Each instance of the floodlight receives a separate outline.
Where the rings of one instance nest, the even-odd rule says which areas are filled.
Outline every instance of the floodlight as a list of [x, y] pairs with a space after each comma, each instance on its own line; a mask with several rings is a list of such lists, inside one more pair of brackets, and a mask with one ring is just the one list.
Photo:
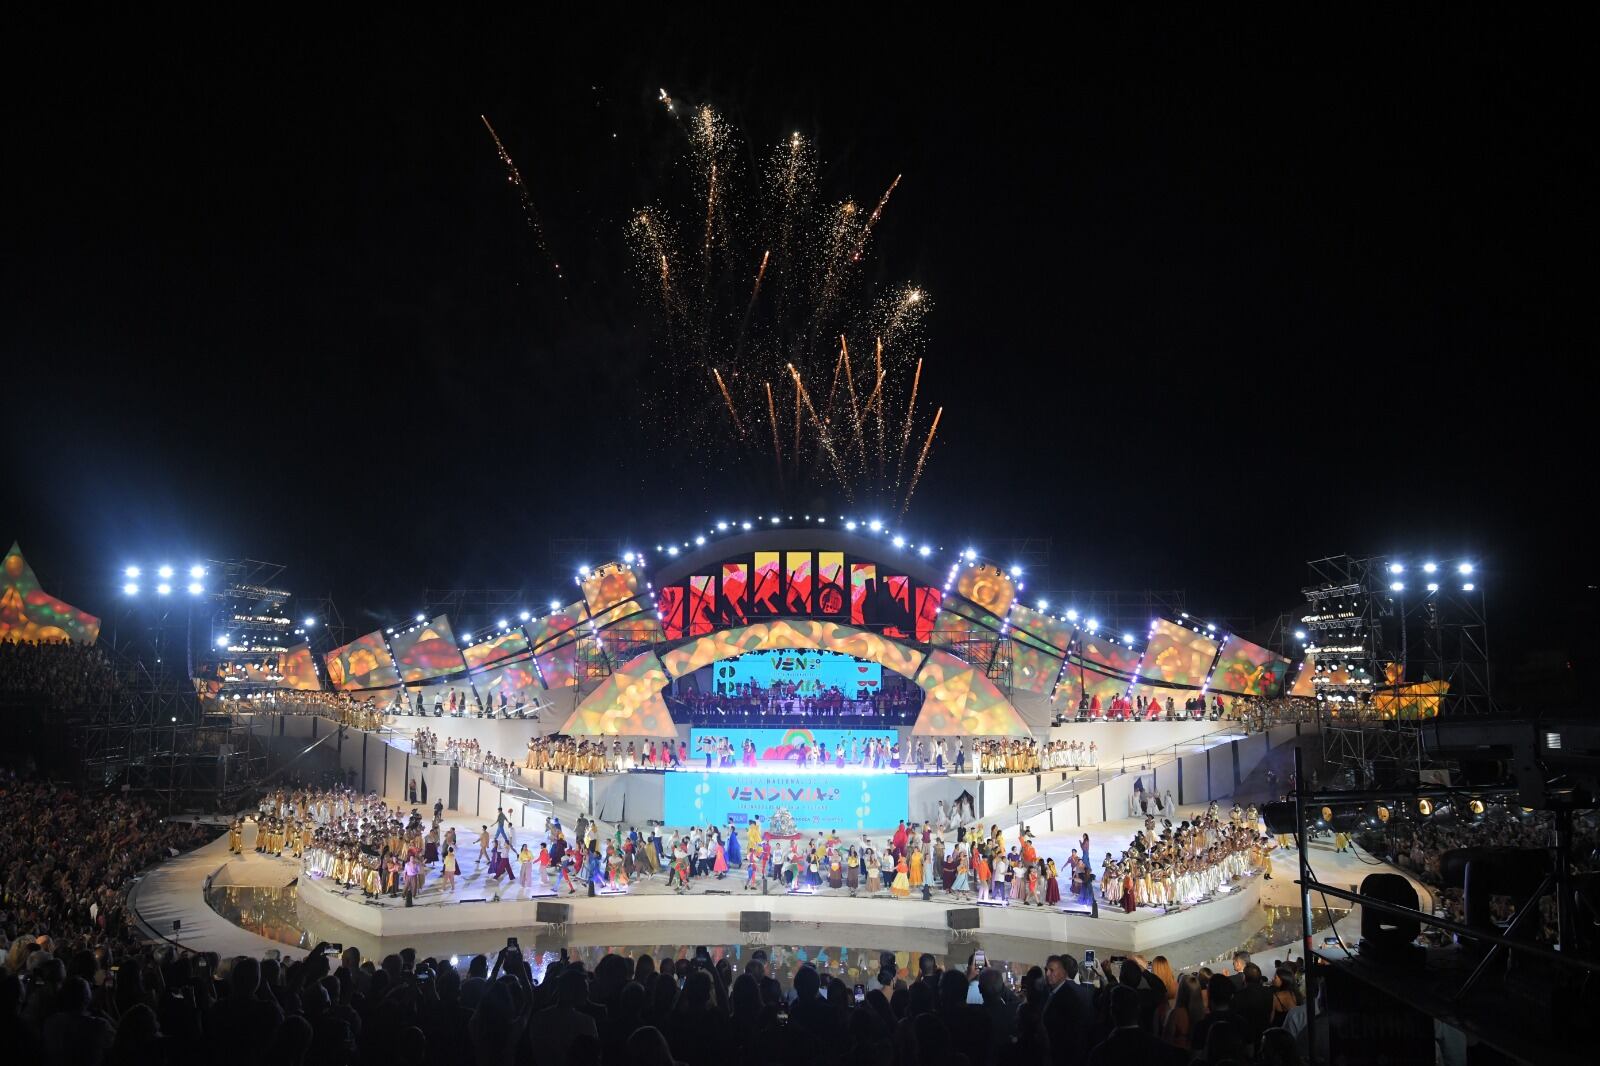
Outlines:
[[1398, 592], [1403, 591], [1405, 587], [1404, 582], [1396, 581], [1391, 583], [1390, 587], [1391, 591]]
[[920, 556], [927, 557], [931, 555], [931, 548], [927, 545], [923, 545], [918, 550]]
[[141, 576], [141, 568], [135, 565], [131, 565], [125, 568], [125, 576], [129, 578], [137, 578]]
[[718, 521], [716, 524], [716, 528], [720, 531], [726, 531], [729, 527], [729, 523], [726, 521]]
[[1437, 582], [1429, 582], [1426, 586], [1428, 592], [1436, 592], [1439, 590], [1439, 586]]
[[189, 583], [187, 587], [188, 591], [191, 595], [200, 595], [203, 591], [203, 587], [201, 583], [197, 581]]
[[578, 573], [580, 576], [589, 571], [589, 567], [587, 563], [580, 563], [578, 566]]
[[1040, 599], [1038, 602], [1038, 610], [1042, 611], [1048, 609], [1048, 601], [1044, 599]]
[[174, 569], [169, 565], [162, 565], [158, 571], [158, 576], [164, 579], [171, 579], [174, 575]]
[[1067, 612], [1066, 616], [1069, 621], [1076, 621], [1078, 618], [1078, 612], [1074, 609], [1069, 608]]
[[529, 611], [524, 610], [519, 613], [519, 619], [525, 622], [530, 620], [531, 615]]
[[1463, 575], [1471, 574], [1473, 571], [1473, 565], [1469, 562], [1464, 562], [1458, 565], [1458, 572]]
[[1471, 582], [1463, 583], [1462, 589], [1463, 591], [1470, 592], [1475, 590], [1475, 584]]
[[1296, 640], [1304, 641], [1307, 637], [1306, 632], [1302, 630], [1297, 630], [1294, 634]]
[[752, 524], [749, 520], [742, 522], [741, 527], [742, 529], [748, 531], [752, 529]]
[[302, 624], [307, 628], [313, 628], [317, 621], [311, 617], [307, 617]]
[[1012, 577], [1020, 577], [1022, 572], [1022, 568], [1014, 564], [1009, 571]]
[[1128, 633], [1124, 633], [1122, 638], [1125, 643], [1132, 644], [1135, 638], [1132, 634]]
[[509, 623], [507, 619], [499, 619], [496, 624], [499, 628], [503, 629], [508, 628]]
[[1097, 629], [1099, 624], [1097, 619], [1091, 618], [1087, 621], [1087, 627], [1092, 631]]
[[425, 621], [425, 615], [422, 613], [418, 613], [415, 617], [415, 622], [421, 622]]
[[1214, 632], [1216, 628], [1214, 624], [1208, 623], [1206, 627], [1208, 632]]
[[623, 562], [630, 564], [634, 562], [636, 557], [634, 552], [629, 551], [624, 553], [623, 558]]
[[216, 640], [216, 646], [220, 648], [225, 648], [229, 646], [229, 638], [226, 636], [219, 636]]
[[560, 608], [560, 601], [553, 599], [549, 601], [549, 609], [554, 612]]
[[965, 552], [965, 557], [969, 560], [975, 560], [977, 553], [975, 549], [968, 547]]
[[869, 529], [874, 532], [879, 532], [882, 528], [882, 523], [879, 519], [874, 519], [869, 522]]
[[124, 583], [123, 589], [124, 593], [130, 596], [137, 595], [139, 591], [139, 584], [132, 582]]
[[857, 528], [857, 523], [853, 520], [846, 522], [846, 527], [848, 531], [855, 531]]
[[1437, 565], [1431, 561], [1424, 564], [1423, 568], [1426, 573], [1433, 574], [1437, 569]]
[[197, 564], [192, 566], [189, 571], [189, 577], [197, 579], [203, 577], [205, 573], [205, 568], [202, 566]]
[[1389, 565], [1389, 572], [1397, 575], [1404, 572], [1404, 566], [1400, 563], [1396, 562]]
[[702, 546], [705, 544], [706, 538], [702, 535], [695, 537], [695, 544], [698, 546]]
[[903, 536], [896, 535], [892, 540], [892, 543], [895, 548], [903, 548], [906, 542]]
[[162, 583], [157, 586], [157, 593], [164, 596], [171, 594], [171, 585], [167, 583]]
[[770, 521], [774, 524], [778, 524], [781, 520], [780, 516], [773, 516]]
[[667, 555], [674, 557], [679, 554], [679, 550], [675, 545], [667, 547]]

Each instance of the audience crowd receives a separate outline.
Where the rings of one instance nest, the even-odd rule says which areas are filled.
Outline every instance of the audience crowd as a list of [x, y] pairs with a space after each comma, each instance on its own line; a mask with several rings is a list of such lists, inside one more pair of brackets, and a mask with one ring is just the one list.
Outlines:
[[98, 646], [68, 642], [0, 641], [0, 696], [48, 698], [53, 706], [62, 709], [98, 706], [116, 697], [121, 689], [121, 680], [112, 658]]

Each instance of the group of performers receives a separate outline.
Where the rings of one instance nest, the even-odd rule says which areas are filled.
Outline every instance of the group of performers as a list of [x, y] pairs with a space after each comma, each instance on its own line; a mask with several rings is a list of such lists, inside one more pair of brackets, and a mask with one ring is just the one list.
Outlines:
[[1153, 814], [1146, 817], [1145, 825], [1118, 858], [1106, 852], [1100, 894], [1130, 914], [1140, 906], [1169, 907], [1193, 902], [1216, 894], [1221, 886], [1257, 868], [1269, 868], [1273, 839], [1259, 830], [1257, 809], [1233, 807], [1225, 821], [1220, 817], [1218, 806], [1213, 802], [1203, 815], [1174, 827], [1169, 819], [1161, 821], [1159, 831]]

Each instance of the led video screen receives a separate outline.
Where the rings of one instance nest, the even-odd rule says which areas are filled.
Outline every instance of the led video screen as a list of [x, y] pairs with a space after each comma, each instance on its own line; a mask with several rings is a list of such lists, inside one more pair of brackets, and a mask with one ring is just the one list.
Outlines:
[[780, 762], [800, 759], [804, 747], [814, 748], [823, 743], [829, 748], [831, 758], [843, 745], [848, 758], [854, 744], [856, 752], [869, 740], [880, 740], [892, 745], [899, 740], [896, 730], [850, 730], [794, 727], [785, 729], [769, 729], [759, 728], [741, 729], [691, 728], [689, 747], [692, 758], [703, 758], [706, 751], [716, 752], [719, 740], [727, 740], [736, 756], [740, 753], [746, 740], [753, 742], [757, 758], [764, 762]]
[[554, 689], [577, 686], [580, 681], [580, 665], [578, 651], [578, 642], [574, 639], [549, 651], [537, 654], [535, 659], [540, 677], [547, 688]]
[[927, 663], [916, 677], [916, 683], [924, 690], [925, 699], [913, 728], [914, 735], [961, 736], [1030, 736], [1030, 731], [1013, 706], [983, 672], [953, 655], [936, 649], [929, 654]]
[[721, 583], [721, 618], [725, 625], [743, 625], [748, 621], [749, 565], [741, 562], [723, 564]]
[[868, 774], [830, 773], [825, 775], [741, 769], [733, 772], [671, 773], [665, 775], [665, 821], [671, 825], [732, 824], [740, 830], [756, 818], [766, 828], [780, 808], [790, 813], [797, 830], [807, 833], [854, 829], [888, 829], [909, 816], [909, 777], [899, 774]]
[[882, 688], [882, 666], [877, 663], [859, 661], [849, 656], [817, 649], [779, 649], [750, 653], [720, 662], [713, 667], [714, 690], [724, 695], [737, 694], [741, 686], [754, 685], [763, 690], [772, 690], [777, 684], [793, 685], [799, 693], [813, 695], [837, 689], [851, 699], [875, 695]]
[[688, 623], [687, 636], [700, 636], [711, 632], [715, 626], [714, 580], [711, 575], [689, 577], [688, 587]]
[[472, 670], [478, 670], [500, 661], [520, 655], [528, 651], [530, 647], [525, 634], [519, 628], [494, 636], [464, 649], [463, 656], [467, 667]]
[[1059, 676], [1057, 685], [1051, 697], [1056, 713], [1074, 713], [1083, 693], [1083, 684], [1080, 671], [1069, 663]]
[[447, 617], [440, 615], [428, 622], [396, 634], [390, 644], [402, 681], [409, 683], [418, 682], [458, 672], [464, 669], [465, 664]]
[[1075, 629], [1074, 623], [1063, 621], [1038, 611], [1018, 605], [1013, 607], [1007, 619], [1013, 638], [1018, 641], [1030, 643], [1044, 650], [1065, 653], [1069, 650]]
[[1135, 648], [1112, 641], [1102, 635], [1086, 634], [1080, 638], [1081, 654], [1086, 664], [1103, 668], [1107, 670], [1131, 675], [1139, 666], [1140, 652]]
[[782, 580], [782, 570], [781, 553], [774, 551], [759, 551], [754, 553], [754, 574], [750, 595], [750, 615], [770, 617], [781, 614], [783, 603], [781, 586]]
[[997, 618], [1004, 618], [1014, 602], [1016, 590], [1014, 582], [1008, 574], [994, 566], [986, 564], [976, 564], [965, 567], [958, 576], [955, 590], [958, 594]]
[[325, 657], [330, 682], [335, 689], [343, 691], [384, 688], [397, 685], [400, 680], [381, 631], [375, 631], [333, 650]]
[[617, 563], [610, 563], [584, 578], [580, 583], [589, 616], [597, 627], [603, 627], [638, 610], [635, 600], [639, 592], [639, 582], [635, 572]]
[[1081, 679], [1081, 694], [1088, 697], [1092, 705], [1098, 699], [1098, 706], [1104, 711], [1111, 700], [1126, 694], [1130, 686], [1128, 680], [1111, 676], [1090, 668], [1069, 664], [1068, 672], [1078, 674]]
[[1265, 648], [1230, 634], [1224, 642], [1212, 673], [1210, 688], [1217, 691], [1253, 697], [1275, 697], [1281, 695], [1290, 662]]
[[1185, 702], [1201, 694], [1197, 689], [1176, 688], [1141, 684], [1137, 684], [1128, 694], [1136, 703], [1141, 696], [1146, 700], [1155, 699], [1160, 710], [1156, 713], [1164, 713], [1168, 699], [1171, 699], [1173, 708], [1176, 713], [1183, 713]]
[[309, 644], [303, 643], [290, 648], [280, 656], [278, 672], [281, 677], [276, 686], [283, 689], [303, 691], [314, 691], [322, 689], [322, 685]]
[[519, 702], [526, 704], [534, 699], [540, 682], [531, 658], [490, 667], [472, 676], [472, 684], [483, 701], [493, 700], [498, 709], [500, 695], [505, 694], [508, 709], [515, 707]]
[[628, 617], [609, 626], [605, 631], [605, 639], [609, 644], [614, 643], [660, 643], [664, 638], [664, 632], [661, 623], [653, 613], [646, 611]]
[[531, 622], [526, 627], [530, 644], [537, 653], [557, 644], [575, 640], [580, 635], [574, 631], [584, 624], [585, 606], [581, 602], [568, 605], [544, 617]]
[[1168, 685], [1186, 685], [1198, 687], [1204, 682], [1218, 650], [1217, 642], [1209, 636], [1161, 618], [1152, 625], [1140, 672], [1141, 679]]
[[846, 608], [846, 594], [844, 586], [844, 552], [820, 551], [817, 557], [817, 571], [815, 592], [816, 614], [842, 615]]
[[1061, 653], [1045, 651], [1019, 641], [1013, 641], [1011, 650], [1012, 660], [1011, 684], [1014, 689], [1047, 696], [1054, 688], [1064, 657]]
[[885, 575], [882, 580], [881, 588], [887, 610], [883, 632], [886, 636], [901, 639], [908, 638], [913, 628], [909, 578], [901, 575]]
[[833, 622], [810, 620], [781, 620], [768, 623], [755, 623], [739, 629], [716, 631], [673, 650], [662, 657], [668, 676], [678, 678], [716, 662], [757, 651], [798, 648], [828, 650], [875, 663], [908, 677], [914, 677], [922, 661], [922, 652], [874, 634]]
[[665, 640], [676, 641], [685, 636], [684, 609], [685, 604], [684, 587], [680, 585], [665, 586], [658, 591], [656, 604], [657, 612], [662, 624]]
[[787, 574], [786, 592], [784, 601], [786, 612], [792, 614], [810, 614], [812, 609], [812, 561], [810, 552], [788, 552], [786, 556]]
[[100, 630], [100, 619], [48, 594], [41, 588], [34, 572], [23, 556], [18, 545], [13, 544], [0, 565], [0, 642], [19, 641], [95, 643]]
[[916, 591], [917, 609], [916, 613], [915, 634], [916, 640], [927, 644], [931, 639], [942, 601], [942, 589], [919, 586]]
[[1294, 697], [1309, 698], [1315, 695], [1314, 679], [1315, 674], [1316, 652], [1307, 652], [1289, 694]]
[[608, 677], [583, 700], [561, 731], [576, 736], [601, 736], [675, 737], [676, 730], [661, 694], [669, 681], [660, 660], [653, 651], [647, 651], [632, 659]]
[[852, 625], [862, 626], [867, 624], [868, 601], [876, 589], [876, 565], [871, 563], [851, 563], [850, 568], [850, 621]]

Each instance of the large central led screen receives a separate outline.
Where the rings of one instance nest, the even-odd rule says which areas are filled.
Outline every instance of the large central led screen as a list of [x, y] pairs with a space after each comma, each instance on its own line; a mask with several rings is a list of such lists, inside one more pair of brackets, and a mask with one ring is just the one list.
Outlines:
[[1153, 623], [1139, 674], [1142, 679], [1170, 686], [1199, 686], [1204, 683], [1218, 650], [1217, 642], [1204, 634], [1162, 619]]
[[446, 617], [440, 614], [429, 622], [396, 634], [390, 643], [402, 681], [409, 684], [462, 671], [465, 665], [452, 630]]
[[765, 762], [781, 762], [799, 759], [803, 748], [827, 744], [831, 761], [841, 745], [845, 747], [847, 761], [869, 738], [895, 744], [899, 738], [894, 730], [861, 730], [802, 728], [784, 729], [733, 729], [691, 728], [690, 748], [693, 758], [702, 758], [707, 750], [715, 751], [718, 740], [727, 740], [736, 758], [740, 756], [745, 741], [750, 740], [754, 744], [757, 758]]
[[777, 683], [794, 684], [801, 694], [816, 694], [837, 689], [850, 698], [874, 695], [882, 689], [882, 666], [876, 663], [860, 661], [849, 656], [823, 650], [783, 649], [750, 653], [720, 662], [713, 667], [714, 689], [723, 695], [736, 694], [739, 686], [751, 684], [770, 691]]
[[725, 825], [731, 821], [740, 830], [756, 817], [766, 831], [778, 809], [786, 810], [798, 831], [805, 834], [848, 829], [890, 829], [909, 814], [909, 778], [903, 774], [799, 773], [741, 769], [732, 772], [674, 773], [665, 774], [665, 822], [670, 825]]

